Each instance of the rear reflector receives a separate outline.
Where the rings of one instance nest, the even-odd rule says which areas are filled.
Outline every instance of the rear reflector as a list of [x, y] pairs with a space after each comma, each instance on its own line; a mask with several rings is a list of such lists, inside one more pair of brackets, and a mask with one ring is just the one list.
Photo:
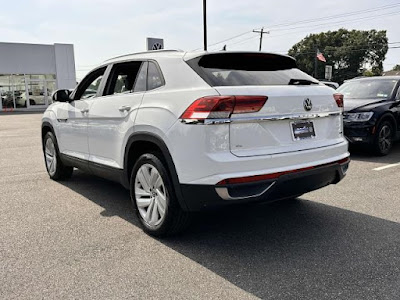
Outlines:
[[338, 106], [338, 107], [343, 108], [344, 102], [344, 98], [343, 94], [337, 93], [333, 95], [334, 98]]
[[333, 165], [338, 164], [343, 165], [349, 163], [350, 161], [349, 157], [337, 161], [325, 164], [314, 166], [298, 169], [280, 172], [262, 175], [258, 175], [245, 177], [235, 178], [225, 179], [217, 183], [217, 185], [237, 184], [244, 183], [248, 183], [266, 180], [276, 179], [284, 175], [301, 172], [321, 167]]
[[258, 112], [264, 105], [268, 98], [267, 96], [207, 96], [196, 100], [189, 106], [181, 116], [180, 119], [193, 119], [197, 120], [229, 118], [232, 113], [247, 113]]

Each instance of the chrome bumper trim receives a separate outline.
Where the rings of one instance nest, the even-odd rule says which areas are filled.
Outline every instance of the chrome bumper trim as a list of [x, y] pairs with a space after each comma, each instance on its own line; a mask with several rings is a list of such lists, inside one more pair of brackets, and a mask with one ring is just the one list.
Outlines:
[[293, 120], [305, 120], [312, 119], [329, 117], [334, 116], [338, 116], [342, 114], [341, 112], [325, 112], [323, 113], [300, 114], [292, 115], [294, 114], [286, 115], [276, 115], [260, 117], [261, 116], [249, 117], [243, 117], [219, 119], [208, 119], [204, 120], [188, 119], [182, 119], [181, 122], [185, 124], [206, 125], [211, 125], [231, 123], [242, 123], [255, 122], [270, 121]]
[[215, 189], [218, 195], [224, 200], [241, 200], [255, 198], [261, 196], [269, 190], [276, 182], [277, 181], [274, 181], [264, 190], [258, 194], [241, 197], [231, 197], [228, 191], [228, 188], [224, 187], [216, 187]]

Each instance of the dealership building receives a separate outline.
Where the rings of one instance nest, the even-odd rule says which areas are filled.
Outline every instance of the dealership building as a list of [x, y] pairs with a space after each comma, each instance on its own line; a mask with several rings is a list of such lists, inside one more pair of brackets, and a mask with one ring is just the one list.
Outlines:
[[69, 44], [59, 44], [49, 45], [35, 44], [13, 43], [0, 43], [0, 97], [1, 95], [0, 108], [2, 111], [43, 109], [52, 103], [51, 96], [56, 89], [71, 89], [75, 87], [76, 83], [76, 77], [73, 45]]

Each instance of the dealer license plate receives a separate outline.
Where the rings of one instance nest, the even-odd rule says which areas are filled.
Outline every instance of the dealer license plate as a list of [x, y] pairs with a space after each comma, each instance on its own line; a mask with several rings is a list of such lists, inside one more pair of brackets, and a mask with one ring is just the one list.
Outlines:
[[292, 127], [293, 137], [295, 140], [299, 140], [311, 138], [315, 137], [315, 132], [313, 122], [309, 121], [303, 121], [299, 122], [295, 122], [291, 123]]

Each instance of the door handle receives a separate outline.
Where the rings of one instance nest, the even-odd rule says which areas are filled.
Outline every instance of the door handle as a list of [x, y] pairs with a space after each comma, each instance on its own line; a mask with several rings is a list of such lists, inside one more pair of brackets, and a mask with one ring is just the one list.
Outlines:
[[120, 108], [119, 106], [119, 111], [122, 112], [127, 111], [127, 112], [132, 108], [129, 106], [121, 106]]
[[87, 108], [85, 108], [81, 110], [81, 113], [84, 114], [89, 112], [89, 109]]

